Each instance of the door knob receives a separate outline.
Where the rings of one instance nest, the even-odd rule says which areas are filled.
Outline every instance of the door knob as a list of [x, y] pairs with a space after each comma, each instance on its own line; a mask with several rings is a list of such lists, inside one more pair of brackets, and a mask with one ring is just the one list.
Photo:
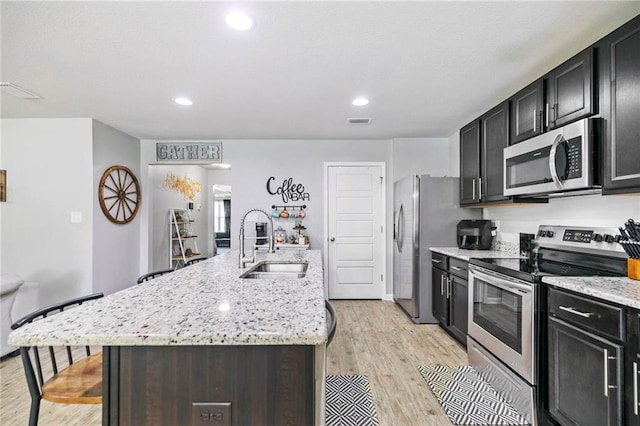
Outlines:
[[335, 239], [336, 238], [332, 237], [330, 239], [331, 242], [335, 241]]

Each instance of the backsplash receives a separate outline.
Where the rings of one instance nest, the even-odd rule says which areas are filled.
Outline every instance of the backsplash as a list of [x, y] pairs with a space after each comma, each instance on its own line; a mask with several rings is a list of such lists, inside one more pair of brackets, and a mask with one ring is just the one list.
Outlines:
[[498, 240], [495, 237], [491, 245], [491, 250], [495, 250], [507, 253], [513, 255], [519, 254], [519, 243], [513, 243], [508, 241], [504, 241]]
[[494, 239], [494, 244], [512, 243], [519, 251], [519, 232], [535, 234], [541, 224], [548, 225], [618, 227], [631, 218], [640, 219], [640, 196], [616, 196], [584, 195], [579, 196], [551, 199], [548, 204], [526, 205], [483, 209], [483, 218], [492, 220], [498, 228], [498, 234]]

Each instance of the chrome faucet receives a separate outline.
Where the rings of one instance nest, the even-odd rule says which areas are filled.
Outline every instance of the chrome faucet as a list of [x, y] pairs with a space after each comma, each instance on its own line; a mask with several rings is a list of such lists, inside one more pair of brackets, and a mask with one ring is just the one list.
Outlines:
[[239, 267], [244, 268], [246, 263], [251, 263], [255, 262], [255, 245], [252, 251], [251, 257], [245, 257], [245, 247], [244, 224], [246, 218], [250, 213], [255, 212], [259, 212], [264, 214], [268, 218], [271, 225], [271, 233], [268, 237], [269, 249], [269, 253], [275, 253], [274, 242], [274, 233], [273, 222], [271, 217], [266, 211], [259, 209], [251, 209], [244, 213], [242, 216], [240, 224], [239, 243]]

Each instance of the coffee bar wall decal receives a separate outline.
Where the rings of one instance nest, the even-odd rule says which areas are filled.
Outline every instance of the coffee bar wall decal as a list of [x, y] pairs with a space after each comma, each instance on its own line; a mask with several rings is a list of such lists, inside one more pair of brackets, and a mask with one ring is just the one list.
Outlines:
[[295, 183], [292, 177], [284, 180], [281, 185], [275, 188], [275, 177], [272, 176], [267, 179], [266, 186], [267, 192], [272, 195], [281, 195], [283, 203], [287, 203], [290, 201], [299, 201], [310, 200], [310, 196], [309, 193], [305, 192], [305, 187], [301, 184]]

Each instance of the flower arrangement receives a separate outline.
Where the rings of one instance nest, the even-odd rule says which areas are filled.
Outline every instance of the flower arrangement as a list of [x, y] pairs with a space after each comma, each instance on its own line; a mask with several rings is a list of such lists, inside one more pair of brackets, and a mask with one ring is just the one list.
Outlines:
[[166, 188], [180, 193], [184, 196], [185, 200], [194, 200], [196, 195], [202, 190], [202, 185], [197, 181], [191, 178], [184, 176], [179, 176], [172, 174], [174, 173], [169, 172], [164, 182], [164, 187]]

